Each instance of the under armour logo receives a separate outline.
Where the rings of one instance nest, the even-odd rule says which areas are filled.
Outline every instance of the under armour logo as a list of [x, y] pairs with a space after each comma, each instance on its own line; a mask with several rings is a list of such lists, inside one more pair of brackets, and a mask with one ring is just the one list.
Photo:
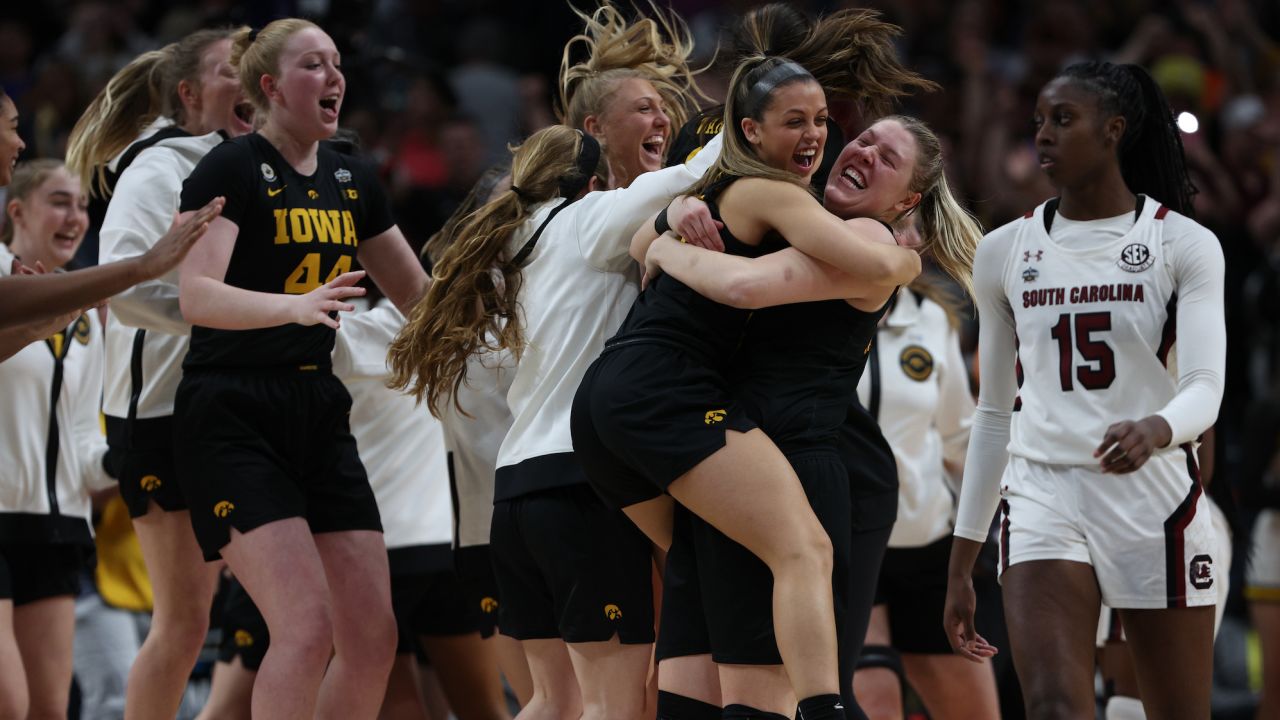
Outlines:
[[1038, 250], [1036, 251], [1024, 251], [1024, 254], [1023, 258], [1024, 262], [1030, 262], [1034, 259], [1036, 261], [1041, 261], [1043, 257], [1043, 250]]

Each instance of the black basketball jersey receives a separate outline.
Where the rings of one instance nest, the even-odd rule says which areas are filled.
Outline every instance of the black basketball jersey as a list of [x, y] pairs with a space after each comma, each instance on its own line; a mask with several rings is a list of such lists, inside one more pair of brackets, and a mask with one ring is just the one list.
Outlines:
[[[217, 195], [226, 197], [222, 215], [240, 228], [224, 282], [243, 289], [269, 293], [304, 294], [354, 268], [359, 242], [384, 232], [394, 224], [385, 194], [373, 170], [360, 160], [320, 144], [317, 166], [313, 174], [304, 176], [291, 167], [270, 142], [255, 132], [220, 144], [203, 158], [183, 185], [180, 208], [184, 212], [198, 209]], [[273, 367], [329, 367], [335, 331], [323, 325], [289, 325], [249, 330], [225, 330], [194, 326], [184, 368], [211, 367], [248, 368]]]
[[[650, 284], [638, 297], [615, 336], [606, 345], [606, 349], [625, 342], [661, 342], [688, 350], [716, 366], [727, 361], [739, 342], [750, 312], [714, 302], [673, 277], [664, 273]], [[772, 232], [757, 246], [746, 244], [735, 237], [725, 226], [719, 232], [727, 254], [749, 257], [755, 257], [785, 245], [780, 236]], [[728, 177], [718, 181], [707, 190], [703, 197], [715, 219], [721, 219], [716, 199], [737, 177]]]

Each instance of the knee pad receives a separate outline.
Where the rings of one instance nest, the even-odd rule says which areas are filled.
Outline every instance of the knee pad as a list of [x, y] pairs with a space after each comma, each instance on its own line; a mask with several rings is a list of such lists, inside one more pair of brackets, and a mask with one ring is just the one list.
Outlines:
[[1145, 711], [1140, 699], [1122, 696], [1112, 696], [1107, 702], [1104, 715], [1106, 720], [1146, 720]]
[[721, 716], [722, 720], [791, 720], [783, 715], [759, 710], [742, 704], [733, 704], [725, 707]]
[[675, 693], [659, 690], [657, 704], [657, 720], [720, 720], [722, 711], [720, 707]]
[[867, 645], [864, 646], [856, 664], [856, 670], [875, 668], [882, 668], [891, 670], [897, 675], [900, 684], [905, 684], [905, 672], [899, 651], [891, 646], [883, 645]]

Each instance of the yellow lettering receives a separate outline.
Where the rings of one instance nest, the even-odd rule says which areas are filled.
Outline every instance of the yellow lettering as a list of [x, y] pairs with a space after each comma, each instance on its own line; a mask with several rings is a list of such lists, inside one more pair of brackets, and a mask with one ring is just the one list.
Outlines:
[[286, 231], [287, 209], [274, 209], [273, 212], [275, 220], [276, 229], [274, 241], [275, 244], [286, 244], [290, 241]]
[[294, 269], [285, 281], [284, 290], [285, 294], [304, 294], [320, 286], [319, 278], [320, 272], [320, 253], [308, 253], [303, 258], [299, 265]]
[[290, 227], [293, 241], [299, 243], [307, 243], [311, 242], [313, 235], [310, 218], [306, 209], [293, 209], [289, 211]]
[[332, 281], [338, 276], [351, 270], [351, 255], [344, 255], [339, 257], [331, 271], [324, 281], [326, 284]]
[[344, 210], [341, 212], [343, 232], [342, 244], [354, 246], [358, 246], [358, 240], [354, 226], [354, 221], [350, 211]]
[[322, 243], [341, 243], [341, 221], [339, 211], [335, 210], [310, 210], [309, 213], [316, 232], [317, 240]]

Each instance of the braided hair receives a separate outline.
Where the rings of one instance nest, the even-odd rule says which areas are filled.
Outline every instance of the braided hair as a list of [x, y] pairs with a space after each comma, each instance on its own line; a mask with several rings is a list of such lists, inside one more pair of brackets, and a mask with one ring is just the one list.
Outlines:
[[1127, 124], [1119, 145], [1118, 154], [1123, 179], [1131, 192], [1146, 194], [1181, 214], [1192, 217], [1194, 212], [1192, 197], [1197, 191], [1188, 173], [1179, 129], [1172, 111], [1162, 91], [1147, 71], [1138, 65], [1092, 61], [1073, 64], [1061, 71], [1058, 76], [1073, 80], [1097, 96], [1102, 117], [1123, 116]]

